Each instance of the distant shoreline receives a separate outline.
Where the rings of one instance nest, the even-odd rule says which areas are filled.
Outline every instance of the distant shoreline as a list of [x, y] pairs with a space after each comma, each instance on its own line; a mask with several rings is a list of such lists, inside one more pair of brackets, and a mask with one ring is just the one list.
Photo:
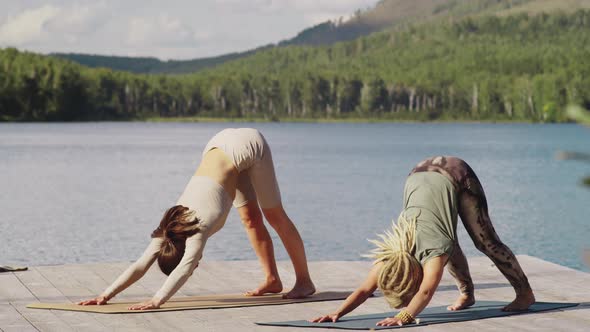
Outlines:
[[14, 121], [0, 120], [0, 124], [7, 123], [94, 123], [102, 122], [127, 123], [229, 123], [324, 123], [328, 124], [349, 123], [353, 124], [358, 123], [368, 124], [373, 123], [398, 123], [417, 124], [421, 123], [426, 124], [430, 123], [435, 124], [449, 124], [453, 123], [464, 124], [578, 124], [574, 121], [562, 122], [545, 122], [521, 119], [517, 120], [503, 119], [481, 119], [477, 120], [465, 119], [442, 119], [426, 120], [420, 119], [378, 118], [361, 117], [339, 118], [291, 118], [287, 117], [283, 118], [278, 117], [276, 118], [252, 117], [245, 118], [237, 117], [145, 117], [147, 118], [129, 119], [119, 119], [76, 121]]
[[144, 119], [132, 120], [132, 122], [140, 122], [189, 123], [447, 123], [478, 124], [480, 123], [491, 124], [495, 123], [500, 124], [544, 124], [541, 122], [522, 120], [510, 120], [506, 119], [472, 120], [446, 119], [424, 120], [420, 120], [384, 118], [297, 118], [243, 118], [221, 117], [177, 117], [173, 118], [161, 117], [151, 117]]

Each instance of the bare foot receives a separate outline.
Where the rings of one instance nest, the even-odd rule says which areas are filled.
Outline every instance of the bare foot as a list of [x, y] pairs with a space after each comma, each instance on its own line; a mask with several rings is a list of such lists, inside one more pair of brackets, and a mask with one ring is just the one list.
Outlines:
[[536, 301], [533, 293], [531, 289], [530, 291], [520, 295], [517, 295], [516, 299], [511, 303], [502, 309], [502, 311], [523, 311], [528, 309]]
[[283, 289], [282, 283], [280, 279], [268, 279], [257, 288], [253, 290], [249, 291], [244, 294], [247, 296], [261, 296], [265, 294], [272, 293], [280, 293]]
[[312, 281], [310, 280], [306, 281], [308, 282], [296, 282], [296, 283], [292, 290], [285, 294], [283, 296], [284, 299], [299, 299], [304, 298], [310, 296], [314, 294], [316, 290], [314, 285]]
[[471, 306], [475, 303], [475, 299], [474, 295], [471, 295], [461, 294], [457, 300], [456, 299], [455, 303], [447, 307], [447, 310], [454, 311], [461, 310], [467, 308]]

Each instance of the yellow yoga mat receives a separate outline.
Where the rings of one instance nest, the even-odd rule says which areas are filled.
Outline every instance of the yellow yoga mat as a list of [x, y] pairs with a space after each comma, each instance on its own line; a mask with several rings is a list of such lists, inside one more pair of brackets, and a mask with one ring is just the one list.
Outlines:
[[83, 306], [71, 303], [35, 303], [27, 305], [27, 308], [40, 309], [46, 309], [87, 312], [110, 314], [123, 313], [139, 313], [167, 311], [207, 309], [256, 306], [289, 304], [296, 303], [341, 300], [346, 298], [351, 292], [320, 292], [310, 297], [301, 299], [282, 299], [282, 294], [277, 294], [254, 297], [241, 295], [221, 295], [203, 296], [185, 297], [172, 299], [157, 309], [139, 311], [126, 309], [131, 305], [141, 301], [125, 302], [115, 302], [104, 305], [99, 305]]

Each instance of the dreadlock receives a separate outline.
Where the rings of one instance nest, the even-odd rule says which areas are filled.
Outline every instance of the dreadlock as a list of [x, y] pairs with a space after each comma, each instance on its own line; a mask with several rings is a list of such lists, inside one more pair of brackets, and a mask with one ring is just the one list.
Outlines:
[[375, 263], [380, 262], [384, 263], [378, 277], [378, 286], [382, 291], [387, 302], [393, 308], [398, 308], [408, 304], [419, 288], [423, 277], [422, 266], [413, 256], [413, 252], [415, 248], [416, 220], [416, 216], [408, 220], [401, 214], [398, 219], [397, 224], [392, 223], [392, 229], [387, 231], [383, 234], [379, 234], [380, 240], [369, 240], [377, 247], [367, 256], [375, 259]]

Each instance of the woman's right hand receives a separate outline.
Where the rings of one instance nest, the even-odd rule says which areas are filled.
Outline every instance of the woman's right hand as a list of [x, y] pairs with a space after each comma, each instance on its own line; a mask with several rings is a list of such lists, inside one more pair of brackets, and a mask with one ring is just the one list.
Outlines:
[[369, 297], [370, 297], [377, 288], [378, 281], [378, 276], [383, 266], [382, 261], [373, 265], [365, 281], [351, 294], [347, 298], [337, 310], [333, 313], [315, 318], [308, 321], [315, 323], [332, 322], [336, 322], [343, 316], [347, 314], [356, 308], [361, 304]]
[[342, 317], [338, 314], [334, 313], [332, 314], [330, 314], [318, 317], [311, 320], [309, 322], [317, 323], [330, 322], [337, 322], [340, 317]]
[[103, 296], [98, 296], [98, 297], [91, 299], [83, 301], [78, 302], [77, 304], [80, 305], [103, 305], [107, 304], [108, 298], [107, 298]]

